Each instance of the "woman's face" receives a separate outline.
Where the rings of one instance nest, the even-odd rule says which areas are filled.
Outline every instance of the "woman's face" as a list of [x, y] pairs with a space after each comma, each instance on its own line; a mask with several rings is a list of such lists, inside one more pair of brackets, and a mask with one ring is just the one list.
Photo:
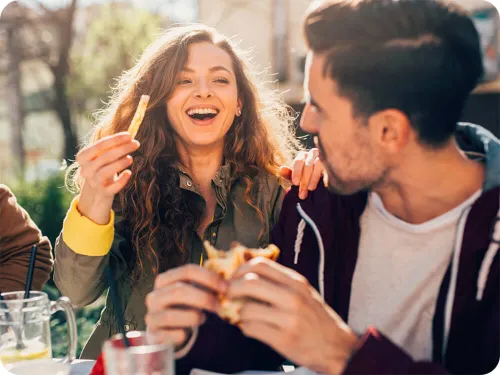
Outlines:
[[211, 146], [223, 144], [224, 137], [230, 128], [237, 111], [241, 109], [238, 97], [237, 83], [231, 58], [224, 50], [207, 41], [190, 45], [188, 49], [188, 60], [178, 77], [175, 89], [171, 97], [166, 101], [168, 118], [179, 138], [188, 147]]

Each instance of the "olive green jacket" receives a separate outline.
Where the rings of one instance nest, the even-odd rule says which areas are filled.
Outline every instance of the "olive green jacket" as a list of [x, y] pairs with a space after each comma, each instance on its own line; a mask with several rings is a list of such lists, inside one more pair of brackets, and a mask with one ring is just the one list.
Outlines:
[[[113, 243], [108, 254], [104, 256], [89, 256], [78, 254], [64, 243], [64, 229], [57, 239], [55, 249], [55, 264], [54, 279], [59, 290], [77, 306], [84, 306], [92, 303], [100, 297], [108, 286], [103, 274], [104, 268], [109, 264], [113, 270], [124, 310], [125, 330], [146, 330], [144, 319], [146, 312], [145, 297], [153, 288], [154, 274], [145, 272], [140, 280], [133, 285], [130, 281], [130, 270], [124, 257], [131, 249], [129, 228], [127, 223], [116, 209], [114, 226], [115, 230]], [[269, 242], [269, 235], [273, 225], [277, 222], [285, 191], [278, 178], [263, 172], [255, 177], [256, 205], [264, 215], [264, 223], [255, 210], [245, 202], [246, 187], [242, 179], [231, 175], [229, 166], [222, 166], [212, 180], [212, 186], [217, 196], [217, 203], [214, 219], [208, 226], [204, 233], [203, 238], [219, 249], [228, 249], [232, 241], [237, 241], [249, 247], [266, 247]], [[109, 295], [100, 318], [80, 357], [88, 359], [95, 359], [101, 351], [102, 343], [112, 335], [120, 331], [114, 319], [113, 307]], [[191, 177], [179, 168], [180, 187], [192, 193], [193, 199], [203, 199], [192, 182]], [[199, 263], [203, 253], [202, 239], [193, 233], [193, 246], [187, 262]], [[91, 233], [82, 233], [81, 236], [91, 236]]]

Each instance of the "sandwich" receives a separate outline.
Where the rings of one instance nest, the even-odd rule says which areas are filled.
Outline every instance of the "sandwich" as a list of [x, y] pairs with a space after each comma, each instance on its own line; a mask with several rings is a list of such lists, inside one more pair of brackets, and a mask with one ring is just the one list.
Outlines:
[[[218, 250], [211, 245], [208, 241], [204, 241], [204, 245], [209, 259], [204, 263], [204, 267], [217, 273], [226, 280], [230, 280], [238, 268], [245, 263], [254, 258], [263, 257], [274, 261], [278, 258], [280, 251], [275, 245], [269, 245], [266, 249], [261, 249], [248, 248], [236, 242], [231, 243], [231, 247], [228, 251]], [[229, 300], [223, 296], [219, 296], [220, 300], [220, 307], [217, 313], [223, 319], [228, 321], [232, 324], [238, 324], [240, 320], [240, 311], [244, 304], [244, 300]]]

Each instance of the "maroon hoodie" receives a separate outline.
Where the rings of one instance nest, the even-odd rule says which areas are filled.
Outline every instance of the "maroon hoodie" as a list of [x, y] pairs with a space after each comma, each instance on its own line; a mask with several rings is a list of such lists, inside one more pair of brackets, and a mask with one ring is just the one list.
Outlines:
[[[378, 374], [387, 373], [432, 373], [448, 371], [454, 373], [488, 373], [497, 365], [499, 356], [499, 284], [498, 243], [491, 246], [492, 227], [495, 222], [499, 205], [500, 181], [500, 144], [491, 134], [483, 129], [470, 125], [459, 128], [464, 136], [458, 140], [462, 148], [484, 158], [487, 166], [484, 193], [476, 202], [468, 215], [460, 251], [455, 274], [457, 278], [450, 293], [451, 262], [440, 289], [433, 325], [434, 358], [432, 363], [415, 363], [404, 351], [393, 344], [374, 329], [368, 331], [359, 350], [351, 359], [345, 372]], [[296, 207], [298, 203], [317, 225], [323, 244], [325, 258], [324, 271], [325, 300], [346, 321], [348, 316], [352, 277], [355, 269], [360, 230], [359, 220], [366, 203], [366, 194], [343, 197], [328, 193], [324, 187], [320, 187], [304, 201], [299, 200], [295, 188], [288, 193], [283, 203], [279, 221], [273, 231], [274, 241], [281, 249], [280, 262], [304, 274], [315, 288], [319, 288], [318, 279], [319, 249], [317, 239], [310, 226], [306, 226], [302, 242], [299, 263], [294, 265], [294, 251], [298, 225], [301, 219]], [[244, 336], [238, 328], [222, 321], [213, 314], [207, 314], [207, 322], [199, 327], [199, 335], [191, 351], [184, 357], [176, 361], [176, 374], [188, 374], [194, 367], [224, 373], [232, 373], [248, 370], [278, 370], [283, 358], [266, 345]], [[482, 298], [477, 301], [478, 277], [480, 273], [487, 276]], [[451, 306], [449, 319], [449, 334], [445, 334], [445, 306]], [[485, 261], [491, 258], [485, 254], [493, 254], [492, 263]], [[500, 241], [500, 223], [496, 237]]]
[[[462, 217], [463, 230], [457, 229], [457, 243], [447, 271], [441, 283], [434, 314], [432, 338], [433, 348], [432, 362], [415, 362], [404, 350], [393, 343], [374, 327], [367, 330], [362, 339], [361, 347], [351, 358], [344, 373], [387, 374], [460, 373], [489, 373], [498, 365], [500, 353], [500, 281], [498, 252], [500, 237], [499, 196], [500, 192], [500, 156], [497, 139], [492, 139], [489, 146], [475, 151], [474, 155], [494, 151], [494, 155], [486, 155], [486, 183], [481, 196], [473, 205], [469, 213]], [[285, 197], [279, 221], [273, 232], [273, 241], [281, 250], [280, 263], [301, 273], [318, 290], [324, 289], [324, 300], [349, 324], [348, 317], [352, 279], [356, 266], [360, 233], [359, 219], [365, 208], [367, 200], [366, 192], [350, 196], [341, 196], [330, 193], [322, 185], [303, 201], [298, 198], [298, 190], [295, 186]], [[297, 247], [301, 249], [297, 264], [294, 260]], [[303, 229], [302, 243], [298, 234], [299, 224]], [[481, 128], [472, 128], [474, 134]]]

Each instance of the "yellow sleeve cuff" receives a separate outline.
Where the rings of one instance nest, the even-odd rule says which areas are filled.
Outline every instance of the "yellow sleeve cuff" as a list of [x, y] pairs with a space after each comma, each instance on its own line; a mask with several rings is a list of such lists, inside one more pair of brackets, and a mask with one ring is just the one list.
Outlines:
[[114, 237], [114, 213], [111, 209], [110, 216], [110, 220], [108, 224], [102, 225], [97, 224], [81, 214], [77, 209], [79, 196], [73, 199], [70, 207], [63, 224], [63, 230], [62, 235], [64, 243], [74, 252], [81, 255], [92, 256], [104, 256], [109, 253]]

